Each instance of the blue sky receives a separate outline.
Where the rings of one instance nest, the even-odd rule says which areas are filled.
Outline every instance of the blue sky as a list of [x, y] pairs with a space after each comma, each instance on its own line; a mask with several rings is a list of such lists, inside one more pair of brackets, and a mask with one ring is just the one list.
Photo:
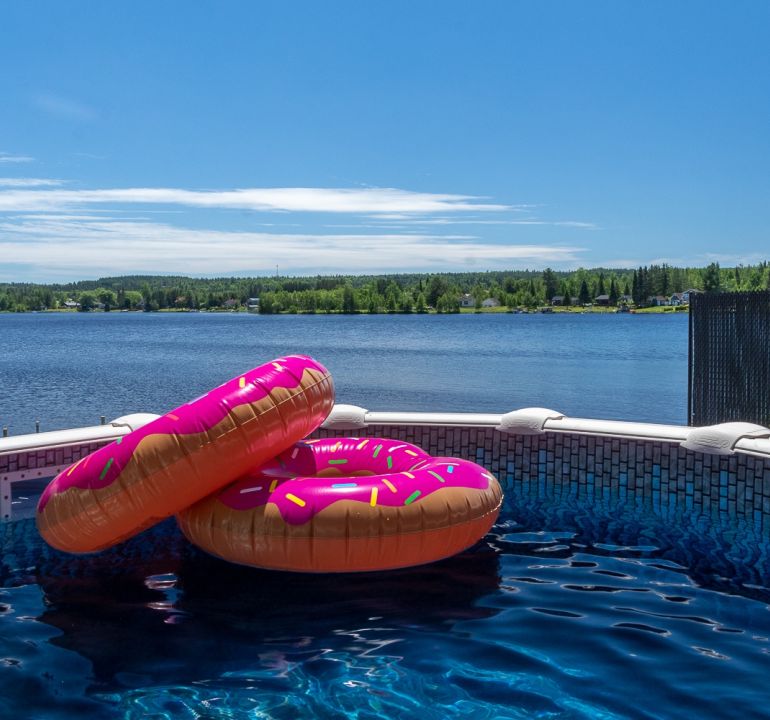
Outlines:
[[316, 273], [629, 266], [657, 262], [693, 265], [750, 263], [770, 257], [770, 2], [394, 2], [72, 2], [4, 2], [0, 14], [0, 281], [55, 281], [144, 272], [203, 275]]

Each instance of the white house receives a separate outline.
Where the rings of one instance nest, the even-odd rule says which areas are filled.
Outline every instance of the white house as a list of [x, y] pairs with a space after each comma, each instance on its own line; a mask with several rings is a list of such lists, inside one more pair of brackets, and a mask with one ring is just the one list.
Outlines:
[[674, 306], [680, 306], [686, 303], [683, 297], [683, 293], [675, 293], [670, 296], [669, 301], [669, 305]]
[[482, 307], [490, 308], [493, 307], [499, 307], [500, 303], [498, 299], [489, 297], [482, 302]]
[[460, 307], [464, 307], [466, 308], [471, 307], [475, 307], [475, 298], [467, 293], [466, 293], [461, 296], [459, 301]]
[[682, 299], [685, 304], [689, 304], [691, 295], [696, 294], [703, 292], [702, 290], [694, 289], [691, 288], [681, 293]]

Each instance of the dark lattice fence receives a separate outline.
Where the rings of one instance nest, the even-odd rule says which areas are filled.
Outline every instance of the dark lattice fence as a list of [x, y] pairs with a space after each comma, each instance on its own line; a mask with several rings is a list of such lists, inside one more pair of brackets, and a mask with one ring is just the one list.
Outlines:
[[734, 421], [745, 421], [770, 426], [770, 291], [694, 294], [690, 297], [688, 418], [691, 425], [703, 425]]

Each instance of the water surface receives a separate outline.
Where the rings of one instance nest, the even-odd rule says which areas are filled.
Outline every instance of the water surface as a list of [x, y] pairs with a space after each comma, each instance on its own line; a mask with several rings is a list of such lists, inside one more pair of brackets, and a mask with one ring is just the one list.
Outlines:
[[686, 420], [688, 318], [683, 315], [519, 315], [503, 314], [408, 316], [399, 315], [263, 316], [242, 314], [170, 313], [75, 313], [0, 315], [0, 422], [16, 434], [33, 431], [36, 418], [45, 430], [97, 423], [101, 414], [111, 419], [134, 411], [163, 413], [262, 362], [287, 353], [311, 354], [328, 367], [335, 379], [338, 402], [357, 404], [372, 410], [411, 411], [502, 412], [529, 406], [547, 407], [574, 416], [684, 424]]

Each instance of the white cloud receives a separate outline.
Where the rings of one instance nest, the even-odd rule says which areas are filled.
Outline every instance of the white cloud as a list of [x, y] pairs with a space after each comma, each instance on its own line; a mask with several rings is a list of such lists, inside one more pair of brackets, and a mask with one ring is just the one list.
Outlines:
[[489, 203], [483, 198], [464, 195], [415, 192], [390, 188], [253, 188], [217, 191], [200, 191], [171, 188], [126, 188], [121, 189], [73, 190], [13, 190], [0, 193], [0, 211], [47, 211], [66, 210], [72, 207], [104, 203], [181, 205], [190, 207], [268, 211], [335, 213], [450, 213], [474, 211], [506, 211], [509, 206]]
[[0, 177], [0, 187], [28, 188], [35, 187], [49, 187], [62, 185], [63, 181], [54, 179], [34, 178], [16, 178]]
[[158, 271], [203, 275], [264, 273], [273, 271], [276, 264], [286, 273], [355, 273], [509, 268], [515, 266], [576, 267], [582, 248], [568, 246], [495, 244], [467, 236], [439, 236], [419, 234], [287, 234], [186, 229], [160, 223], [65, 217], [0, 222], [0, 255], [4, 274], [33, 273], [36, 279], [48, 278], [75, 279], [90, 276]]
[[[458, 218], [413, 218], [406, 216], [397, 216], [401, 218], [397, 221], [390, 220], [378, 224], [382, 227], [404, 227], [410, 225], [433, 225], [437, 226], [460, 225], [476, 225], [537, 226], [557, 226], [590, 229], [598, 229], [597, 224], [579, 221], [551, 221], [534, 218], [514, 219], [483, 219], [462, 217]], [[376, 220], [383, 216], [372, 216]]]
[[34, 158], [24, 155], [16, 155], [9, 153], [0, 151], [0, 164], [9, 164], [26, 163], [33, 162]]

